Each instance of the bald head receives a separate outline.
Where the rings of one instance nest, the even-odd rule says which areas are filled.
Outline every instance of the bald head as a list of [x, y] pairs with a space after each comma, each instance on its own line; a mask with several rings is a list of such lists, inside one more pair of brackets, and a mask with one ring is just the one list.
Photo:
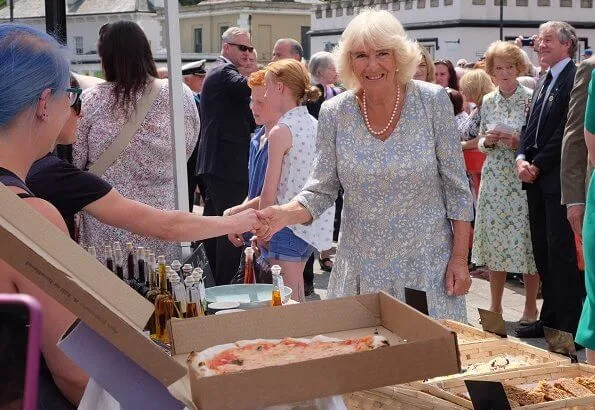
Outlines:
[[299, 42], [295, 40], [290, 38], [284, 39], [279, 39], [275, 44], [273, 51], [272, 61], [275, 61], [285, 59], [293, 59], [301, 62], [303, 55], [303, 49]]

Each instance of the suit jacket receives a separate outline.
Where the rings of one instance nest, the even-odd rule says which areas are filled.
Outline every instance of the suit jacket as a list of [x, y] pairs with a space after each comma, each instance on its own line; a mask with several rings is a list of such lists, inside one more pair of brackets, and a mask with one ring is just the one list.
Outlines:
[[216, 66], [210, 69], [204, 81], [200, 98], [200, 116], [201, 120], [200, 139], [196, 169], [196, 175], [213, 175], [225, 180], [248, 184], [248, 163], [250, 134], [255, 128], [254, 119], [249, 106], [251, 91], [247, 84], [247, 78], [240, 74], [235, 66], [219, 56]]
[[[526, 156], [528, 161], [540, 169], [540, 174], [534, 183], [538, 183], [544, 193], [560, 193], [561, 188], [560, 177], [561, 148], [563, 135], [566, 124], [570, 95], [573, 85], [576, 67], [571, 60], [562, 71], [556, 80], [547, 99], [544, 103], [541, 119], [537, 133], [537, 151], [532, 148], [535, 142], [535, 135], [527, 136], [525, 132], [526, 124], [522, 131], [517, 155], [522, 154]], [[543, 76], [538, 83], [534, 95], [538, 96], [546, 76]], [[526, 125], [532, 113], [537, 97], [535, 97], [527, 116]]]
[[586, 203], [586, 190], [592, 170], [592, 168], [588, 162], [588, 153], [584, 138], [585, 107], [588, 93], [588, 87], [592, 71], [595, 67], [595, 56], [581, 62], [577, 70], [571, 94], [567, 121], [562, 144], [561, 165], [561, 188], [563, 204]]

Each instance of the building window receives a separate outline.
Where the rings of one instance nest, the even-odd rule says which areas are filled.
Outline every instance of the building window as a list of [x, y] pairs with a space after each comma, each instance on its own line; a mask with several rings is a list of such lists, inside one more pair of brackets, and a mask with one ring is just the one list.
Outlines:
[[538, 0], [537, 3], [538, 6], [543, 7], [548, 7], [552, 4], [550, 4], [550, 0]]
[[393, 4], [393, 10], [400, 10], [401, 6], [401, 5], [400, 1], [395, 1]]
[[201, 53], [203, 52], [202, 45], [202, 28], [195, 28], [194, 31], [194, 52], [197, 53]]
[[412, 9], [413, 5], [413, 0], [405, 0], [405, 9], [408, 10]]
[[581, 8], [593, 8], [593, 0], [581, 0]]
[[346, 15], [353, 15], [354, 13], [354, 7], [352, 3], [348, 3], [346, 9]]
[[453, 0], [444, 0], [444, 4], [445, 6], [449, 6], [453, 5]]
[[430, 0], [430, 7], [439, 7], [439, 0]]
[[343, 7], [340, 5], [339, 4], [336, 10], [336, 17], [340, 17], [343, 16]]
[[75, 54], [80, 55], [84, 54], [83, 41], [83, 37], [81, 36], [74, 36], [75, 50]]
[[329, 6], [327, 9], [326, 7], [325, 16], [328, 18], [332, 18], [332, 10]]
[[426, 1], [424, 0], [418, 0], [417, 3], [417, 7], [418, 9], [425, 8], [426, 4]]
[[312, 27], [308, 26], [301, 26], [300, 30], [301, 32], [301, 39], [300, 37], [302, 48], [303, 46], [303, 57], [308, 60], [309, 60], [311, 55], [310, 40], [310, 36], [308, 33]]
[[516, 5], [520, 7], [528, 7], [528, 0], [516, 0]]
[[[323, 18], [322, 17], [322, 10], [321, 8], [317, 8], [315, 12], [315, 15], [317, 19]], [[349, 12], [348, 13], [349, 15]]]
[[[229, 27], [230, 26], [224, 25], [222, 26], [220, 26], [220, 40], [223, 34]], [[223, 45], [224, 44], [220, 44], [220, 49]], [[221, 39], [220, 41], [222, 42]]]
[[472, 5], [484, 5], [486, 4], [486, 0], [472, 0]]
[[560, 0], [560, 7], [572, 7], [572, 0]]
[[507, 6], [507, 0], [494, 0], [494, 5], [496, 6], [500, 6], [500, 3], [503, 2], [503, 5], [506, 6]]

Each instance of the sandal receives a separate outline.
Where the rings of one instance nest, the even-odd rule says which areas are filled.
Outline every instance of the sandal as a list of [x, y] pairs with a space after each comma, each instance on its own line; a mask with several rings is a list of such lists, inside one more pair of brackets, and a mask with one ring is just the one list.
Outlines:
[[518, 323], [519, 323], [520, 326], [528, 326], [538, 321], [539, 314], [539, 310], [536, 315], [536, 318], [534, 319], [524, 315], [520, 318]]
[[[327, 258], [318, 259], [320, 266], [321, 269], [326, 272], [331, 272], [333, 267], [333, 263], [331, 259], [327, 257]], [[326, 264], [330, 262], [330, 266]]]

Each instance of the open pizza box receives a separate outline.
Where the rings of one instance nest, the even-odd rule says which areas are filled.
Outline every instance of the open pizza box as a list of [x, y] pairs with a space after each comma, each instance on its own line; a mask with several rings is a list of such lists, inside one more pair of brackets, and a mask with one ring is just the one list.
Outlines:
[[186, 370], [144, 335], [142, 331], [153, 312], [152, 305], [108, 270], [98, 261], [4, 186], [0, 183], [0, 259], [5, 261], [78, 317], [82, 321], [71, 328], [63, 338], [59, 347], [126, 408], [160, 409], [174, 409], [184, 407], [181, 403], [171, 397], [166, 387], [186, 375]]
[[[258, 407], [299, 401], [455, 373], [459, 370], [460, 365], [455, 333], [386, 294], [368, 295], [249, 311], [235, 314], [174, 321], [170, 324], [176, 357], [172, 358], [141, 333], [153, 310], [153, 306], [125, 284], [61, 231], [0, 184], [0, 257], [76, 315], [81, 321], [65, 333], [59, 347], [118, 401], [123, 408], [164, 409], [181, 409], [185, 405], [172, 397], [166, 386], [190, 382], [191, 398], [175, 395], [187, 404], [192, 400], [203, 409]], [[188, 378], [185, 360], [188, 352], [243, 339], [301, 337], [321, 334], [338, 337], [353, 337], [370, 335], [376, 330], [391, 342], [391, 347], [365, 352], [202, 379]]]
[[242, 340], [261, 339], [280, 339], [286, 337], [305, 338], [321, 335], [343, 339], [378, 334], [387, 338], [391, 346], [374, 350], [246, 371], [239, 373], [199, 378], [191, 368], [188, 377], [193, 402], [203, 409], [256, 408], [300, 401], [400, 383], [459, 371], [460, 365], [455, 334], [436, 322], [385, 293], [378, 293], [271, 308], [265, 308], [232, 314], [171, 321], [172, 355], [183, 364], [191, 351], [200, 351], [210, 347]]

